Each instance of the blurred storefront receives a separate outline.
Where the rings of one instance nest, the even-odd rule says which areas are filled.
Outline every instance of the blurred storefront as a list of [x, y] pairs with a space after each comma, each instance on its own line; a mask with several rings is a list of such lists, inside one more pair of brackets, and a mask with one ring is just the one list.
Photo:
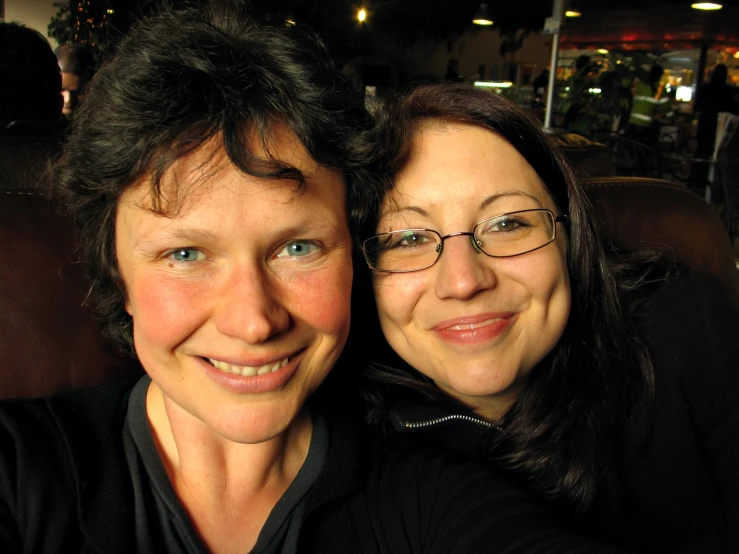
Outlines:
[[739, 8], [727, 5], [721, 10], [708, 12], [691, 9], [689, 5], [669, 6], [664, 5], [637, 10], [601, 10], [582, 13], [581, 17], [568, 19], [562, 29], [560, 39], [561, 50], [557, 70], [558, 81], [565, 83], [573, 76], [576, 60], [586, 55], [593, 64], [598, 66], [598, 74], [617, 69], [623, 76], [626, 68], [647, 69], [653, 63], [658, 62], [665, 70], [662, 82], [671, 93], [678, 110], [683, 113], [690, 113], [697, 88], [706, 81], [717, 64], [725, 64], [729, 71], [729, 84], [739, 86]]

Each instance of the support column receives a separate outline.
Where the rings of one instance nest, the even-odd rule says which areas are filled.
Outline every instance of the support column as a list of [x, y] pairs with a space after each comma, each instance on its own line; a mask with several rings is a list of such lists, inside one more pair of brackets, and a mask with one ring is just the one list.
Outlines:
[[[552, 111], [555, 89], [557, 64], [559, 48], [559, 27], [556, 32], [552, 36], [552, 42], [549, 79], [547, 93], [545, 112], [544, 129], [547, 130], [551, 128]], [[564, 21], [564, 15], [566, 0], [553, 0], [553, 4], [552, 17], [560, 20], [560, 28]]]

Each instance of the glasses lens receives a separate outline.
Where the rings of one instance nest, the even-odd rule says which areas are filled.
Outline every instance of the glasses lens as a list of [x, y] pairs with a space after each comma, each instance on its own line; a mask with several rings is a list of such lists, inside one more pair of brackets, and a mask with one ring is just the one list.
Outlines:
[[364, 249], [369, 265], [374, 269], [385, 271], [394, 271], [398, 272], [418, 270], [432, 265], [436, 260], [439, 254], [440, 238], [436, 233], [426, 230], [411, 229], [391, 232], [372, 237], [364, 242]]
[[474, 228], [475, 239], [482, 250], [488, 255], [500, 257], [514, 256], [540, 248], [553, 240], [554, 236], [554, 218], [550, 211], [543, 209], [535, 209], [508, 213], [482, 221]]

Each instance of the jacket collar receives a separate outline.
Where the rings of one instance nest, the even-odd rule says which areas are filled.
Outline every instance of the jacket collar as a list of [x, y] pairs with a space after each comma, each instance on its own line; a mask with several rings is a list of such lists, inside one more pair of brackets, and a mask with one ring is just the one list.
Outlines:
[[490, 437], [501, 430], [500, 426], [478, 417], [471, 413], [437, 401], [405, 397], [394, 402], [387, 414], [388, 419], [396, 432], [409, 435], [416, 439], [437, 445], [466, 457], [470, 457], [484, 454]]

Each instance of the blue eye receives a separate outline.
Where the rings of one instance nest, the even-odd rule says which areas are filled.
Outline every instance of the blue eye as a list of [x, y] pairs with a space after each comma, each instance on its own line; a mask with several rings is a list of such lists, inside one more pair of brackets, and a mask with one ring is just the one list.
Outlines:
[[302, 240], [300, 241], [294, 241], [287, 243], [277, 255], [278, 258], [291, 257], [303, 257], [315, 252], [319, 249], [319, 245], [312, 241]]
[[182, 262], [189, 262], [201, 260], [205, 258], [204, 254], [197, 249], [193, 248], [183, 248], [174, 251], [170, 254], [175, 261]]

